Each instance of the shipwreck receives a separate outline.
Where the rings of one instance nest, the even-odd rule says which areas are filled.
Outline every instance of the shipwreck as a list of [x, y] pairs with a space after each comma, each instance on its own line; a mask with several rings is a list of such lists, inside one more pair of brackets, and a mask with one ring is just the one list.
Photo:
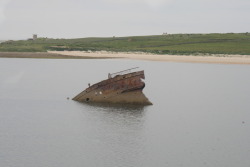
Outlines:
[[152, 104], [148, 99], [143, 93], [143, 90], [145, 86], [145, 84], [143, 80], [145, 79], [144, 70], [140, 71], [135, 71], [138, 67], [134, 67], [136, 68], [133, 68], [114, 73], [110, 74], [108, 74], [108, 79], [104, 80], [92, 85], [89, 84], [89, 87], [77, 95], [71, 100], [73, 100], [81, 102], [94, 103], [112, 103], [129, 104], [152, 105]]

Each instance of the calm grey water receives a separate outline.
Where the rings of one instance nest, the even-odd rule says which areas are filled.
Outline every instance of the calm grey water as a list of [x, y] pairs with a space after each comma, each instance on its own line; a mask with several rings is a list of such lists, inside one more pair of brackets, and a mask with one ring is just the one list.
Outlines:
[[[0, 61], [0, 167], [81, 167], [85, 166], [92, 167], [161, 167], [165, 166], [174, 167], [250, 167], [250, 66], [244, 65], [199, 64], [185, 63], [177, 63], [119, 60], [59, 60], [37, 59], [2, 59]], [[88, 105], [66, 99], [71, 98], [87, 87], [88, 82], [93, 83], [107, 78], [108, 73], [129, 68], [139, 66], [145, 70], [146, 80], [145, 94], [155, 105], [146, 107], [130, 106]]]

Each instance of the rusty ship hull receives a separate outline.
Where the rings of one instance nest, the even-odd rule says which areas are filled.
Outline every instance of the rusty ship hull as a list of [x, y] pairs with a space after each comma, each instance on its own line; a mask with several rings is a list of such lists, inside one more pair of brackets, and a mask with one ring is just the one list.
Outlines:
[[116, 75], [115, 77], [111, 77], [108, 79], [97, 83], [91, 86], [90, 86], [86, 89], [73, 98], [73, 100], [82, 102], [86, 102], [91, 103], [89, 102], [108, 103], [112, 103], [133, 104], [150, 105], [152, 104], [148, 99], [142, 92], [144, 87], [145, 87], [145, 83], [143, 81], [145, 78], [144, 71], [136, 71], [138, 72], [134, 72], [121, 75]]

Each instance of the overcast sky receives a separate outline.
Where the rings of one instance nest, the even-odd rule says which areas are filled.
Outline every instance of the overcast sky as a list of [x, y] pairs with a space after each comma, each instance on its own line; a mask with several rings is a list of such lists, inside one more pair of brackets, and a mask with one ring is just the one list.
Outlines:
[[35, 33], [42, 37], [65, 38], [98, 37], [146, 35], [158, 35], [164, 32], [171, 33], [211, 33], [242, 32], [250, 32], [250, 0], [0, 0], [0, 39], [25, 39], [30, 37]]

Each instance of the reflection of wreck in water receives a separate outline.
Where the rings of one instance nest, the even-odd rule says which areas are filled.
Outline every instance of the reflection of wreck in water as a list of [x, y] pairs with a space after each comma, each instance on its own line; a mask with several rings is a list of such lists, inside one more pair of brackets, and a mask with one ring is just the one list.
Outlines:
[[116, 103], [124, 103], [135, 104], [150, 105], [152, 104], [143, 93], [142, 91], [145, 86], [143, 79], [145, 79], [144, 72], [145, 71], [140, 71], [132, 72], [130, 71], [135, 69], [138, 67], [126, 70], [108, 75], [108, 79], [97, 83], [91, 86], [89, 84], [89, 87], [79, 94], [73, 98], [73, 100], [83, 102], [95, 102]]

